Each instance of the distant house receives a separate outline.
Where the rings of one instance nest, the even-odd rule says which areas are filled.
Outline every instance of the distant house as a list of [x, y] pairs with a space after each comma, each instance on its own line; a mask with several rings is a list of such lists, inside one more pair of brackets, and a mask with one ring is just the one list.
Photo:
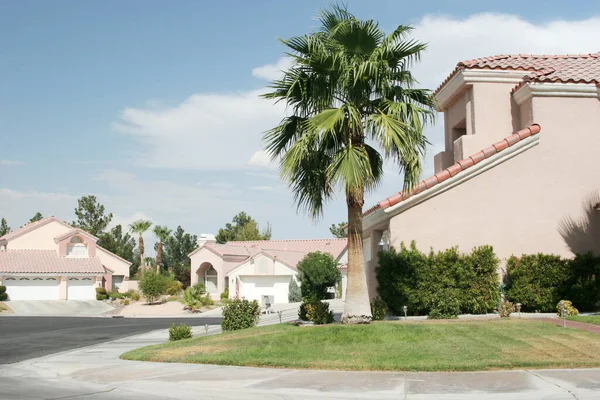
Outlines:
[[118, 289], [125, 290], [129, 289], [129, 267], [131, 263], [97, 245], [98, 238], [82, 230], [73, 227], [53, 216], [26, 225], [15, 231], [0, 237], [0, 284], [5, 285], [10, 300], [82, 300], [95, 299], [95, 287], [104, 287], [108, 290]]
[[409, 243], [414, 239], [421, 250], [441, 250], [458, 245], [463, 252], [480, 245], [492, 245], [502, 260], [514, 254], [544, 252], [569, 257], [577, 252], [594, 251], [600, 254], [600, 214], [597, 210], [600, 199], [600, 53], [577, 55], [500, 55], [461, 62], [435, 93], [445, 126], [445, 150], [434, 156], [435, 175], [422, 181], [414, 192], [393, 194], [367, 210], [363, 218], [365, 256], [370, 294], [376, 295], [375, 270], [378, 250], [391, 246], [398, 248], [401, 242]]
[[288, 287], [292, 278], [296, 279], [296, 264], [310, 252], [319, 251], [329, 253], [338, 261], [340, 270], [342, 274], [342, 293], [345, 293], [346, 281], [346, 275], [345, 271], [347, 260], [346, 250], [347, 246], [347, 239], [284, 240], [249, 241], [229, 242], [225, 244], [217, 244], [212, 235], [202, 235], [199, 241], [199, 247], [189, 254], [191, 261], [191, 281], [192, 285], [200, 282], [205, 284], [207, 292], [217, 299], [224, 290], [229, 289], [229, 298], [244, 298], [251, 300], [261, 301], [263, 295], [274, 296], [274, 303], [288, 303]]

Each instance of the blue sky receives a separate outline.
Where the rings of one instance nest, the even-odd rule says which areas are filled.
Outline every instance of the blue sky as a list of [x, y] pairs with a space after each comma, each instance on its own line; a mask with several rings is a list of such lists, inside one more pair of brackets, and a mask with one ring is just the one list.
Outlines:
[[[315, 13], [329, 1], [124, 1], [1, 1], [0, 5], [0, 213], [14, 229], [26, 222], [37, 211], [71, 221], [77, 197], [94, 193], [121, 224], [142, 216], [172, 227], [179, 225], [195, 233], [214, 233], [238, 212], [245, 210], [263, 225], [268, 221], [273, 227], [274, 239], [327, 237], [329, 224], [347, 219], [343, 200], [332, 202], [318, 224], [296, 212], [288, 189], [278, 181], [276, 169], [266, 164], [261, 152], [261, 132], [276, 124], [284, 111], [257, 98], [269, 80], [277, 76], [277, 67], [285, 67], [284, 49], [275, 38], [304, 34], [316, 28]], [[572, 53], [600, 51], [600, 2], [591, 0], [566, 3], [557, 1], [523, 1], [483, 2], [449, 0], [409, 2], [391, 1], [348, 1], [349, 10], [361, 18], [376, 18], [387, 32], [401, 24], [414, 24], [414, 37], [430, 43], [429, 50], [414, 70], [423, 87], [434, 89], [461, 59], [503, 53]], [[366, 207], [400, 189], [401, 180], [390, 164], [384, 184], [368, 197]], [[427, 157], [425, 174], [432, 173], [432, 156], [441, 149], [442, 117], [427, 133], [432, 145]]]

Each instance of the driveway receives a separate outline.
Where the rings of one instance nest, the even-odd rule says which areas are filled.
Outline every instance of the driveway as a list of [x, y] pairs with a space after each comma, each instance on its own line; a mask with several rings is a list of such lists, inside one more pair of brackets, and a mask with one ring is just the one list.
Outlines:
[[167, 328], [172, 323], [185, 323], [193, 326], [220, 325], [221, 318], [205, 318], [201, 317], [185, 318], [130, 318], [74, 317], [36, 317], [2, 316], [0, 320], [0, 364], [12, 363], [41, 356], [76, 348], [88, 346], [154, 330]]
[[18, 300], [5, 302], [13, 310], [15, 314], [22, 316], [77, 316], [92, 316], [101, 315], [109, 311], [115, 310], [114, 308], [104, 302], [95, 300], [41, 300], [35, 301]]

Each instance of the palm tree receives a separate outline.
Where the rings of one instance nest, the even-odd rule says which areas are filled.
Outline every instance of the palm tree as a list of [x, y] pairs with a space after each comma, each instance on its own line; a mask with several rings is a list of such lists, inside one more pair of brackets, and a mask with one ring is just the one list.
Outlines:
[[411, 62], [418, 60], [426, 45], [407, 37], [412, 27], [399, 25], [391, 34], [386, 35], [373, 20], [360, 21], [341, 6], [335, 6], [330, 10], [322, 11], [319, 18], [321, 26], [318, 32], [281, 41], [292, 50], [288, 53], [293, 63], [280, 79], [271, 84], [272, 91], [263, 97], [285, 102], [288, 108], [288, 116], [276, 127], [264, 134], [266, 150], [273, 160], [279, 160], [282, 179], [288, 182], [294, 193], [294, 199], [299, 209], [306, 211], [314, 218], [322, 216], [324, 204], [335, 195], [336, 188], [344, 191], [348, 213], [348, 281], [344, 314], [341, 320], [345, 323], [370, 323], [371, 313], [363, 257], [362, 226], [362, 213], [365, 195], [379, 184], [383, 175], [383, 159], [393, 159], [404, 174], [403, 183], [405, 189], [411, 190], [420, 178], [422, 167], [421, 160], [428, 142], [423, 134], [423, 126], [433, 118], [433, 101], [430, 91], [411, 87], [416, 81], [409, 70]]
[[143, 234], [152, 226], [152, 222], [148, 220], [139, 219], [130, 224], [129, 227], [131, 232], [139, 234], [139, 242], [140, 264], [140, 268], [143, 268], [144, 264], [144, 243]]
[[154, 232], [158, 239], [159, 240], [157, 248], [156, 263], [156, 272], [158, 273], [160, 270], [161, 261], [163, 249], [163, 244], [168, 238], [171, 235], [172, 231], [165, 226], [156, 225], [154, 228]]

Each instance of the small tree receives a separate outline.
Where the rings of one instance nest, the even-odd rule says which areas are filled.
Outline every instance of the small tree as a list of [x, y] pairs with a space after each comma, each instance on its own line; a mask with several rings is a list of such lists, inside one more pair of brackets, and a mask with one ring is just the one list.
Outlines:
[[36, 222], [44, 218], [42, 214], [40, 212], [36, 212], [36, 214], [29, 220], [29, 224], [30, 223]]
[[148, 304], [154, 303], [161, 295], [165, 294], [167, 289], [168, 285], [169, 278], [165, 276], [150, 270], [143, 273], [139, 282], [139, 288], [146, 300]]
[[289, 284], [288, 295], [288, 301], [291, 303], [298, 302], [302, 301], [302, 296], [301, 291], [297, 284], [295, 279], [292, 277]]
[[0, 236], [3, 236], [11, 232], [11, 228], [9, 227], [7, 222], [5, 218], [1, 218], [0, 221]]
[[337, 263], [333, 257], [328, 253], [314, 252], [306, 255], [300, 262], [297, 267], [298, 273], [298, 277], [301, 283], [301, 293], [304, 301], [319, 301], [326, 298], [328, 288], [336, 285], [341, 279], [341, 274], [337, 267]]

